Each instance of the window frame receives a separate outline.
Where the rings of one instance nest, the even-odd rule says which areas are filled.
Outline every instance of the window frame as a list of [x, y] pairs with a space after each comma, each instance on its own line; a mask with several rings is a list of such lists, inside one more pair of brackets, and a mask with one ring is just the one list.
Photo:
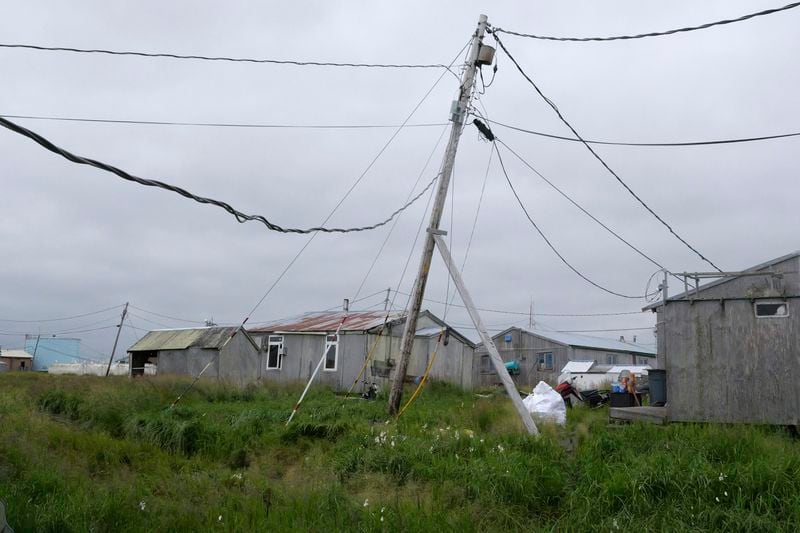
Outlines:
[[[553, 371], [555, 366], [554, 351], [540, 351], [536, 353], [537, 361], [537, 367], [538, 371], [547, 370]], [[550, 360], [549, 367], [547, 361], [547, 357], [549, 355]]]
[[[325, 345], [323, 371], [330, 372], [334, 372], [338, 370], [338, 357], [339, 335], [335, 334], [328, 334], [325, 338]], [[334, 347], [333, 367], [328, 366], [329, 359], [328, 358], [328, 353], [331, 347]]]
[[[790, 315], [789, 300], [773, 299], [766, 299], [764, 300], [757, 300], [753, 302], [753, 308], [754, 314], [757, 319], [774, 319], [789, 318]], [[770, 305], [785, 306], [786, 310], [786, 314], [762, 315], [758, 314], [758, 307], [761, 305]]]
[[[266, 351], [267, 355], [266, 360], [266, 370], [271, 371], [282, 370], [282, 364], [284, 348], [284, 343], [285, 339], [283, 335], [267, 335], [267, 347]], [[277, 346], [277, 366], [270, 366], [271, 350], [273, 346]], [[279, 341], [274, 339], [280, 339]]]
[[[619, 365], [617, 357], [618, 354], [614, 353], [605, 353], [606, 359], [606, 363], [604, 364], [611, 365]], [[610, 361], [608, 360], [611, 359]]]

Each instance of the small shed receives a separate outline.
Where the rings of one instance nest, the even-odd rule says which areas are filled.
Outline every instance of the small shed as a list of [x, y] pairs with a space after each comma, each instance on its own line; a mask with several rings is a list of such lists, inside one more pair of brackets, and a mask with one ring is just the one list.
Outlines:
[[155, 365], [157, 375], [173, 375], [196, 376], [207, 366], [204, 377], [219, 378], [238, 384], [244, 384], [256, 380], [258, 376], [260, 355], [258, 346], [248, 332], [238, 327], [205, 327], [201, 328], [166, 329], [150, 331], [132, 346], [128, 349], [129, 371], [132, 376], [143, 376], [148, 365]]
[[24, 350], [16, 349], [0, 349], [0, 363], [5, 363], [5, 371], [27, 371], [32, 370], [32, 364], [33, 358], [31, 354]]
[[[621, 340], [545, 330], [530, 330], [512, 326], [494, 336], [493, 340], [504, 362], [516, 361], [519, 369], [518, 373], [511, 376], [519, 386], [533, 386], [540, 381], [555, 383], [562, 368], [570, 361], [580, 361], [612, 365], [625, 364], [654, 366], [656, 354], [656, 348]], [[488, 353], [482, 345], [476, 349], [475, 382], [484, 385], [498, 384], [499, 380], [490, 362]]]
[[[800, 305], [800, 252], [794, 252], [739, 272], [714, 274], [716, 281], [690, 288], [646, 307], [657, 314], [657, 346], [659, 359], [666, 371], [668, 419], [676, 421], [765, 423], [785, 425], [800, 425], [800, 419]], [[690, 279], [700, 279], [711, 274], [694, 273], [686, 276]]]
[[[346, 390], [351, 387], [369, 358], [361, 380], [375, 383], [382, 387], [387, 387], [393, 376], [395, 361], [399, 353], [405, 320], [405, 313], [380, 311], [328, 311], [307, 313], [296, 317], [276, 321], [249, 331], [262, 348], [262, 363], [259, 369], [261, 379], [283, 382], [308, 379], [324, 353], [325, 361], [317, 378], [319, 382], [338, 390]], [[472, 360], [474, 343], [427, 310], [420, 313], [406, 379], [412, 380], [422, 375], [435, 354], [429, 377], [468, 388], [472, 387]], [[440, 332], [444, 332], [442, 342], [437, 345]]]

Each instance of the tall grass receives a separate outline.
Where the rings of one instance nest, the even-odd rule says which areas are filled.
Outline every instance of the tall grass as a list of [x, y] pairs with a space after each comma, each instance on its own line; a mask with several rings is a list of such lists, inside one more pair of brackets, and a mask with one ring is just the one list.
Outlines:
[[384, 399], [374, 402], [339, 397], [324, 389], [313, 389], [294, 423], [287, 427], [285, 422], [299, 391], [297, 386], [235, 388], [203, 381], [173, 409], [167, 407], [187, 384], [184, 380], [110, 378], [0, 374], [0, 499], [7, 500], [10, 521], [17, 531], [177, 531], [189, 530], [377, 531], [619, 530], [800, 531], [800, 445], [779, 428], [692, 425], [607, 427], [605, 410], [572, 409], [565, 428], [544, 427], [540, 440], [523, 436], [509, 401], [501, 393], [486, 399], [434, 382], [400, 420], [387, 419]]

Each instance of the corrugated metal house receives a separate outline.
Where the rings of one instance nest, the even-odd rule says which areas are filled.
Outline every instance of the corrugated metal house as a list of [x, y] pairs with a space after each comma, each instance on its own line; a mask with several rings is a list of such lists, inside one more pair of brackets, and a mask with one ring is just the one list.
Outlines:
[[0, 349], [0, 363], [3, 363], [5, 368], [2, 370], [9, 371], [27, 371], [32, 370], [32, 355], [25, 350], [13, 349]]
[[[259, 368], [260, 379], [284, 382], [308, 379], [324, 353], [325, 360], [317, 378], [319, 382], [339, 390], [346, 390], [353, 384], [371, 351], [373, 360], [368, 366], [362, 379], [386, 387], [393, 376], [394, 362], [398, 355], [405, 319], [404, 314], [393, 312], [388, 314], [384, 311], [337, 311], [309, 313], [249, 330], [262, 349], [262, 363]], [[420, 316], [407, 375], [409, 380], [423, 374], [435, 351], [436, 357], [429, 377], [468, 388], [472, 387], [472, 374], [474, 343], [428, 311], [423, 311]], [[437, 340], [441, 331], [445, 332], [437, 350]], [[335, 332], [346, 315], [347, 317], [337, 336]]]
[[[570, 361], [591, 361], [603, 364], [614, 365], [619, 364], [654, 365], [656, 353], [655, 348], [624, 341], [591, 336], [540, 330], [529, 330], [517, 327], [511, 327], [495, 335], [493, 339], [503, 360], [507, 362], [516, 361], [519, 365], [519, 373], [511, 376], [518, 385], [533, 386], [540, 381], [555, 382], [561, 369]], [[490, 385], [499, 383], [486, 350], [482, 345], [476, 348], [474, 376], [475, 384]]]
[[[206, 327], [200, 328], [169, 329], [150, 331], [132, 346], [128, 349], [130, 374], [134, 376], [143, 375], [147, 364], [155, 364], [157, 375], [183, 375], [196, 376], [211, 362], [203, 376], [211, 378], [216, 377], [239, 384], [244, 384], [258, 379], [260, 356], [259, 347], [246, 331], [242, 330], [237, 331], [238, 327]], [[227, 342], [235, 331], [233, 338]]]
[[669, 420], [762, 423], [800, 425], [800, 283], [800, 252], [795, 252], [748, 269], [739, 275], [727, 276], [694, 289], [688, 290], [645, 308], [657, 313], [658, 356], [666, 371], [667, 385], [667, 416]]

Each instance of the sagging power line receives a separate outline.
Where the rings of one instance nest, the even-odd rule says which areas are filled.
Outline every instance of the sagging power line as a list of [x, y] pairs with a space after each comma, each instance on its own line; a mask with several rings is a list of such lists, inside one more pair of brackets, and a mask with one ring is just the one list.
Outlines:
[[562, 255], [532, 218], [517, 192], [510, 178], [499, 150], [496, 144], [494, 144], [500, 166], [507, 182], [519, 206], [530, 223], [547, 245], [566, 266], [582, 279], [591, 285], [609, 294], [623, 298], [630, 299], [641, 299], [647, 295], [628, 295], [608, 288], [594, 281], [580, 271], [575, 267]]
[[193, 60], [223, 62], [231, 62], [302, 66], [361, 68], [392, 69], [449, 69], [447, 65], [435, 63], [429, 64], [377, 63], [343, 62], [310, 61], [292, 60], [283, 60], [267, 58], [256, 58], [221, 56], [212, 56], [163, 52], [123, 51], [107, 49], [91, 49], [71, 47], [61, 47], [13, 43], [0, 43], [0, 48], [15, 49], [24, 49], [49, 52], [63, 52], [89, 54], [97, 54], [117, 56], [132, 56], [148, 58], [162, 58], [184, 60]]
[[[0, 113], [0, 118], [67, 122], [133, 125], [141, 125], [226, 128], [261, 129], [307, 129], [340, 130], [380, 129], [397, 128], [399, 124], [288, 124], [266, 123], [218, 122], [200, 122], [114, 119], [33, 115], [4, 114]], [[446, 126], [446, 123], [418, 123], [414, 124], [406, 124], [404, 128], [421, 128]]]
[[320, 232], [327, 233], [346, 233], [370, 231], [388, 224], [400, 213], [415, 203], [425, 192], [431, 188], [438, 179], [438, 175], [433, 178], [422, 191], [395, 211], [387, 218], [374, 224], [357, 227], [343, 228], [331, 228], [322, 226], [309, 228], [286, 228], [272, 222], [262, 215], [252, 215], [244, 213], [234, 208], [226, 202], [196, 195], [182, 188], [157, 180], [138, 177], [111, 165], [95, 160], [76, 155], [54, 144], [45, 138], [32, 131], [0, 117], [0, 125], [8, 129], [31, 139], [46, 149], [74, 163], [91, 166], [114, 174], [126, 180], [150, 187], [155, 187], [173, 192], [198, 203], [213, 205], [223, 209], [235, 217], [238, 223], [253, 221], [261, 223], [271, 231], [282, 233], [307, 234]]
[[559, 118], [571, 131], [575, 137], [579, 139], [586, 148], [602, 165], [624, 188], [635, 199], [675, 237], [688, 248], [704, 261], [718, 271], [722, 270], [674, 230], [672, 226], [668, 223], [651, 208], [610, 166], [577, 131], [572, 125], [564, 116], [554, 102], [547, 97], [529, 75], [525, 72], [517, 61], [510, 53], [500, 38], [495, 33], [493, 35], [498, 45], [512, 62], [521, 74], [535, 90], [538, 95], [549, 105]]
[[776, 8], [772, 8], [740, 16], [735, 18], [719, 20], [694, 26], [689, 26], [661, 31], [635, 34], [600, 37], [564, 37], [540, 35], [507, 30], [497, 27], [491, 30], [492, 33], [504, 33], [515, 36], [543, 40], [571, 42], [599, 42], [623, 40], [632, 40], [653, 37], [663, 36], [696, 31], [729, 24], [736, 23], [767, 15], [789, 10], [800, 6], [800, 2], [795, 2]]
[[707, 146], [731, 144], [755, 142], [795, 137], [800, 136], [800, 132], [726, 139], [690, 141], [664, 142], [643, 142], [611, 141], [583, 139], [552, 134], [528, 129], [517, 126], [511, 125], [487, 118], [486, 121], [492, 124], [516, 131], [528, 134], [559, 140], [574, 142], [585, 142], [590, 144], [616, 146], [643, 147], [684, 147]]

